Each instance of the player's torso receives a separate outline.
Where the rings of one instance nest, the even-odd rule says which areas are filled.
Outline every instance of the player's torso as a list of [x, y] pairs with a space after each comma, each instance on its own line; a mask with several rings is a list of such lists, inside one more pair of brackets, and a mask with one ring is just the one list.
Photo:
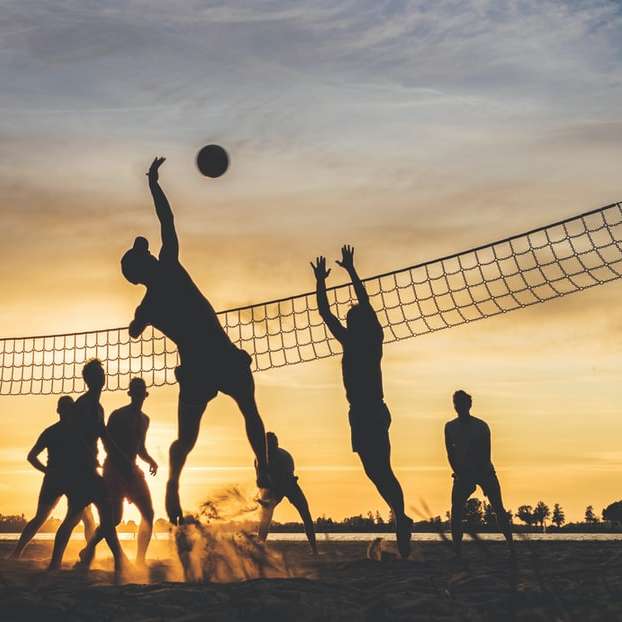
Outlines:
[[475, 470], [481, 470], [482, 465], [486, 462], [484, 440], [486, 433], [486, 425], [480, 420], [474, 417], [470, 417], [464, 421], [457, 419], [453, 421], [450, 430], [450, 441], [453, 449], [454, 459], [457, 464], [464, 470], [468, 471]]
[[277, 490], [281, 490], [288, 487], [292, 480], [295, 468], [292, 456], [286, 451], [278, 447], [275, 452], [271, 452], [269, 456], [268, 468], [273, 487]]
[[111, 414], [107, 427], [107, 435], [111, 445], [107, 460], [113, 462], [123, 468], [128, 468], [134, 464], [142, 445], [146, 429], [146, 416], [142, 413], [127, 406]]
[[72, 431], [68, 425], [59, 422], [50, 427], [45, 431], [47, 452], [47, 466], [49, 474], [54, 474], [64, 472], [69, 468], [70, 464], [69, 462], [71, 454], [72, 436]]
[[73, 451], [78, 461], [89, 467], [95, 468], [97, 464], [97, 441], [101, 434], [103, 423], [103, 409], [97, 400], [86, 394], [76, 400], [76, 411], [72, 422], [72, 426], [74, 430], [75, 436], [72, 440]]

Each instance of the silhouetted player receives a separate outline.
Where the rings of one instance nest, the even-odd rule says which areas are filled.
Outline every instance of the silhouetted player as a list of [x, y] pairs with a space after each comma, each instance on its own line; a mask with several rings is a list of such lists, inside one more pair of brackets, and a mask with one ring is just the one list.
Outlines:
[[313, 553], [317, 554], [315, 531], [313, 521], [311, 517], [307, 500], [300, 486], [294, 473], [295, 469], [294, 461], [290, 453], [279, 447], [277, 435], [269, 431], [266, 435], [268, 454], [268, 470], [270, 478], [270, 487], [262, 490], [259, 502], [262, 507], [258, 537], [265, 542], [267, 538], [274, 510], [284, 497], [296, 508], [302, 518], [306, 534]]
[[195, 284], [179, 260], [179, 247], [172, 210], [158, 182], [158, 170], [165, 158], [155, 158], [147, 174], [150, 188], [161, 227], [162, 245], [158, 259], [149, 252], [147, 241], [141, 237], [136, 238], [133, 247], [125, 253], [121, 261], [122, 272], [130, 283], [146, 285], [147, 291], [130, 325], [130, 335], [136, 339], [151, 324], [177, 344], [181, 364], [175, 371], [179, 386], [178, 437], [170, 447], [170, 471], [166, 494], [166, 508], [170, 521], [175, 524], [183, 519], [178, 490], [180, 476], [187, 457], [197, 441], [201, 417], [208, 403], [221, 391], [235, 400], [245, 419], [247, 435], [258, 463], [258, 484], [267, 483], [265, 430], [255, 402], [253, 377], [250, 368], [251, 356], [234, 346], [220, 324], [214, 309]]
[[463, 519], [466, 502], [479, 485], [489, 501], [496, 515], [497, 521], [513, 553], [513, 545], [511, 527], [502, 500], [500, 485], [491, 460], [491, 444], [490, 429], [484, 421], [471, 415], [472, 397], [461, 389], [453, 394], [453, 403], [458, 417], [445, 424], [445, 441], [449, 463], [453, 470], [452, 504], [451, 515], [453, 544], [457, 555], [460, 556], [463, 533]]
[[[71, 475], [71, 464], [67, 461], [68, 455], [67, 448], [72, 446], [72, 436], [73, 432], [70, 420], [75, 411], [75, 402], [70, 396], [61, 396], [57, 403], [57, 411], [60, 421], [45, 429], [28, 454], [27, 459], [34, 468], [45, 474], [39, 495], [36, 514], [32, 520], [27, 523], [11, 556], [15, 559], [20, 557], [24, 549], [45, 522], [61, 497], [67, 493], [68, 479]], [[85, 536], [87, 540], [92, 536], [95, 529], [94, 522], [90, 509], [87, 508], [82, 516], [85, 532]], [[43, 464], [39, 459], [39, 455], [47, 449], [47, 463]]]
[[103, 410], [99, 401], [105, 382], [105, 375], [101, 362], [94, 358], [83, 367], [82, 374], [87, 390], [76, 402], [75, 414], [69, 420], [73, 429], [71, 446], [64, 449], [71, 468], [67, 489], [68, 506], [67, 513], [56, 534], [50, 569], [56, 569], [60, 567], [67, 543], [84, 509], [92, 503], [96, 505], [100, 519], [100, 527], [113, 554], [115, 562], [115, 571], [121, 572], [124, 558], [112, 520], [110, 505], [103, 478], [97, 473], [97, 443], [99, 439], [105, 440], [105, 431]]
[[[118, 525], [122, 519], [124, 498], [136, 505], [141, 515], [137, 546], [136, 562], [144, 566], [146, 551], [152, 535], [154, 514], [150, 492], [141, 469], [136, 464], [137, 456], [149, 465], [149, 472], [153, 475], [157, 474], [158, 465], [148, 453], [145, 445], [146, 435], [149, 425], [149, 419], [142, 411], [142, 406], [148, 394], [144, 380], [140, 378], [132, 378], [129, 387], [130, 404], [112, 412], [106, 425], [106, 447], [107, 455], [103, 469], [103, 477], [106, 485], [114, 526]], [[96, 545], [103, 539], [103, 532], [100, 527], [80, 555], [82, 563], [88, 567], [93, 559]]]
[[336, 339], [341, 343], [343, 349], [342, 370], [347, 399], [350, 405], [349, 416], [351, 431], [352, 450], [358, 454], [365, 471], [391, 509], [394, 515], [398, 547], [402, 557], [409, 557], [412, 531], [412, 520], [405, 514], [403, 492], [390, 464], [390, 443], [388, 430], [391, 422], [390, 413], [384, 401], [381, 367], [384, 333], [370, 302], [367, 292], [354, 267], [354, 249], [345, 245], [342, 249], [342, 260], [336, 262], [349, 273], [358, 301], [348, 310], [345, 328], [336, 316], [331, 313], [326, 292], [326, 279], [330, 273], [324, 257], [318, 257], [315, 264], [311, 263], [317, 282], [317, 297], [319, 313]]

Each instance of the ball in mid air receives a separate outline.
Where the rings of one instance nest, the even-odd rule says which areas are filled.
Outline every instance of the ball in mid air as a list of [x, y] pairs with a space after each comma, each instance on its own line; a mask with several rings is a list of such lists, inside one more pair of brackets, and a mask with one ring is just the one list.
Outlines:
[[227, 153], [222, 146], [211, 144], [203, 147], [198, 153], [196, 160], [197, 166], [200, 172], [205, 176], [212, 178], [217, 178], [224, 174], [228, 168], [229, 164], [229, 158]]

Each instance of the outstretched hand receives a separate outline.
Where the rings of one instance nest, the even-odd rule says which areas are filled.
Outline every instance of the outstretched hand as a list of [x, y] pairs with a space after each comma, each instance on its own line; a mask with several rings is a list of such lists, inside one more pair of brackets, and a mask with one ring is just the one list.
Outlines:
[[158, 170], [161, 165], [165, 162], [166, 158], [164, 157], [155, 157], [146, 175], [148, 176], [150, 182], [157, 182], [159, 178]]
[[157, 474], [158, 466], [156, 462], [154, 461], [152, 461], [149, 466], [149, 473], [153, 476], [155, 476]]
[[347, 270], [350, 270], [354, 268], [354, 248], [349, 245], [344, 245], [341, 250], [342, 254], [341, 261], [337, 260], [336, 259], [336, 263], [341, 267]]
[[310, 262], [310, 264], [314, 272], [315, 277], [317, 281], [322, 281], [326, 279], [329, 275], [331, 270], [326, 268], [326, 260], [324, 256], [320, 256], [316, 258], [316, 263]]

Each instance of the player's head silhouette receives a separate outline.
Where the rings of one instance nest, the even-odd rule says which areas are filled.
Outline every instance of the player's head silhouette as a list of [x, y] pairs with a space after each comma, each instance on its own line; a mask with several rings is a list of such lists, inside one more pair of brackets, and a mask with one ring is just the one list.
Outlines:
[[61, 421], [66, 420], [74, 411], [75, 403], [72, 397], [67, 395], [63, 395], [58, 399], [57, 406], [57, 412], [59, 416]]
[[453, 396], [453, 401], [454, 407], [459, 416], [468, 416], [472, 405], [472, 399], [470, 395], [463, 390], [457, 390]]
[[268, 451], [274, 451], [277, 447], [278, 449], [278, 438], [275, 433], [271, 432], [267, 432], [266, 435], [266, 439]]
[[158, 261], [156, 257], [150, 253], [148, 242], [144, 237], [138, 236], [135, 240], [133, 246], [123, 256], [121, 260], [121, 269], [124, 276], [130, 283], [137, 284], [148, 284], [151, 280], [154, 274], [157, 269]]
[[82, 373], [83, 379], [89, 390], [101, 390], [105, 383], [105, 373], [101, 361], [98, 359], [92, 359], [83, 366]]
[[131, 379], [129, 386], [128, 395], [130, 396], [132, 403], [141, 406], [146, 398], [149, 394], [147, 391], [145, 381], [139, 377], [135, 377]]
[[371, 321], [372, 319], [366, 309], [359, 304], [354, 304], [348, 311], [346, 317], [346, 324], [348, 332], [355, 337], [363, 334], [374, 328], [375, 324]]

